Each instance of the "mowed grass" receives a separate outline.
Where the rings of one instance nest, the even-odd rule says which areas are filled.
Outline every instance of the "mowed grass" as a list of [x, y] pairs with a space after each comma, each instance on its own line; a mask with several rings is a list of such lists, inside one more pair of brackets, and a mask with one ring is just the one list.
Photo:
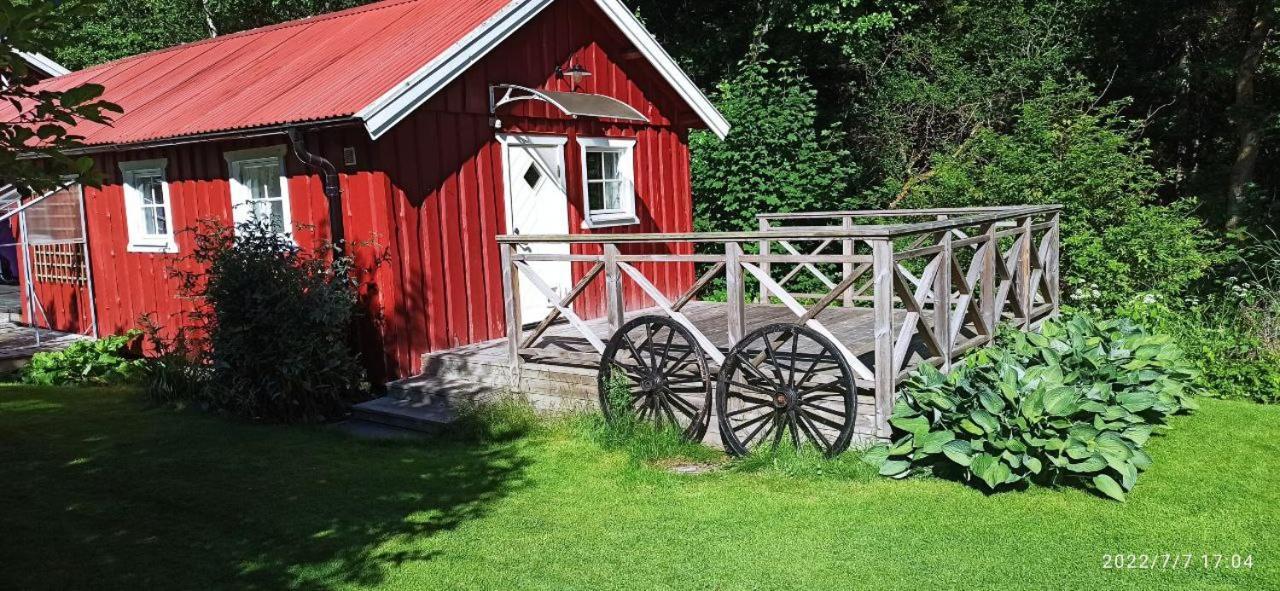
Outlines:
[[[1038, 489], [989, 496], [958, 483], [932, 479], [889, 481], [853, 468], [774, 468], [757, 460], [750, 470], [723, 468], [707, 475], [683, 476], [656, 469], [564, 426], [533, 435], [480, 444], [438, 441], [385, 443], [356, 440], [327, 428], [258, 426], [189, 413], [145, 409], [133, 393], [107, 390], [52, 390], [0, 387], [0, 589], [286, 589], [1063, 589], [1280, 589], [1280, 408], [1209, 400], [1196, 416], [1177, 419], [1175, 431], [1151, 444], [1156, 466], [1142, 476], [1127, 505], [1079, 491]], [[1189, 569], [1103, 570], [1104, 553], [1194, 553]], [[1252, 554], [1252, 569], [1202, 568], [1200, 554]]]

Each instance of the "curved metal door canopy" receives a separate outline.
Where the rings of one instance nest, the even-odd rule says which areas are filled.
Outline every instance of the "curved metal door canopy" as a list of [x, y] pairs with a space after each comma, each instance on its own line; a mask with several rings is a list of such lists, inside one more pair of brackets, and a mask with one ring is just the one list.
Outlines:
[[489, 87], [490, 114], [494, 127], [501, 127], [501, 122], [496, 117], [497, 109], [508, 104], [522, 101], [535, 100], [546, 102], [572, 118], [585, 117], [609, 118], [635, 122], [648, 123], [649, 119], [629, 105], [614, 98], [602, 95], [585, 93], [539, 90], [512, 84], [494, 84]]

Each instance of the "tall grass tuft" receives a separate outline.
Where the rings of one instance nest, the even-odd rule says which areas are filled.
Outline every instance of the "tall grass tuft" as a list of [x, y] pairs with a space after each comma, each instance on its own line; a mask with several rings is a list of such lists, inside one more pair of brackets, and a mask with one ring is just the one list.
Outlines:
[[630, 409], [630, 395], [625, 377], [615, 374], [606, 392], [613, 416], [607, 418], [601, 413], [584, 414], [574, 418], [572, 423], [577, 431], [606, 450], [623, 452], [636, 462], [649, 463], [667, 460], [683, 460], [695, 462], [713, 462], [722, 458], [722, 454], [698, 443], [684, 440], [678, 427], [670, 425], [659, 426], [641, 419]]

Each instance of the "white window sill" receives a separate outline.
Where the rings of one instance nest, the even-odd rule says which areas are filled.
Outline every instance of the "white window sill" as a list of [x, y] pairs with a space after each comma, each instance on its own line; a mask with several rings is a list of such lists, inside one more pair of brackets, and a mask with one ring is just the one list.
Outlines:
[[594, 229], [632, 225], [636, 225], [640, 223], [636, 216], [626, 216], [586, 218], [580, 226], [584, 229]]
[[127, 247], [127, 252], [142, 253], [173, 254], [178, 253], [178, 248], [175, 242], [159, 243], [134, 243], [130, 242]]

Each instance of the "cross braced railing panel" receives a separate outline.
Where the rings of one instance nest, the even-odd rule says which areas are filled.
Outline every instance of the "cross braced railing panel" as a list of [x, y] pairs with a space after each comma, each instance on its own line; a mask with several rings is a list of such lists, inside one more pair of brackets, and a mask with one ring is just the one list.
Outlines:
[[[509, 351], [514, 369], [526, 353], [540, 350], [553, 332], [563, 338], [566, 324], [596, 351], [627, 314], [661, 314], [687, 329], [716, 364], [753, 324], [779, 321], [778, 311], [832, 340], [851, 367], [860, 388], [874, 390], [876, 434], [886, 437], [896, 384], [922, 362], [946, 369], [968, 349], [990, 341], [1002, 322], [1026, 330], [1058, 310], [1059, 207], [1054, 206], [869, 212], [822, 212], [761, 216], [759, 232], [734, 232], [500, 237]], [[518, 305], [521, 284], [548, 299], [548, 312], [530, 332], [525, 330]], [[575, 264], [572, 287], [554, 288], [538, 274], [534, 261], [558, 261]], [[557, 242], [570, 244], [573, 254], [521, 253], [520, 245]], [[587, 294], [603, 293], [603, 318], [584, 304]], [[675, 265], [681, 273], [665, 271]]]

